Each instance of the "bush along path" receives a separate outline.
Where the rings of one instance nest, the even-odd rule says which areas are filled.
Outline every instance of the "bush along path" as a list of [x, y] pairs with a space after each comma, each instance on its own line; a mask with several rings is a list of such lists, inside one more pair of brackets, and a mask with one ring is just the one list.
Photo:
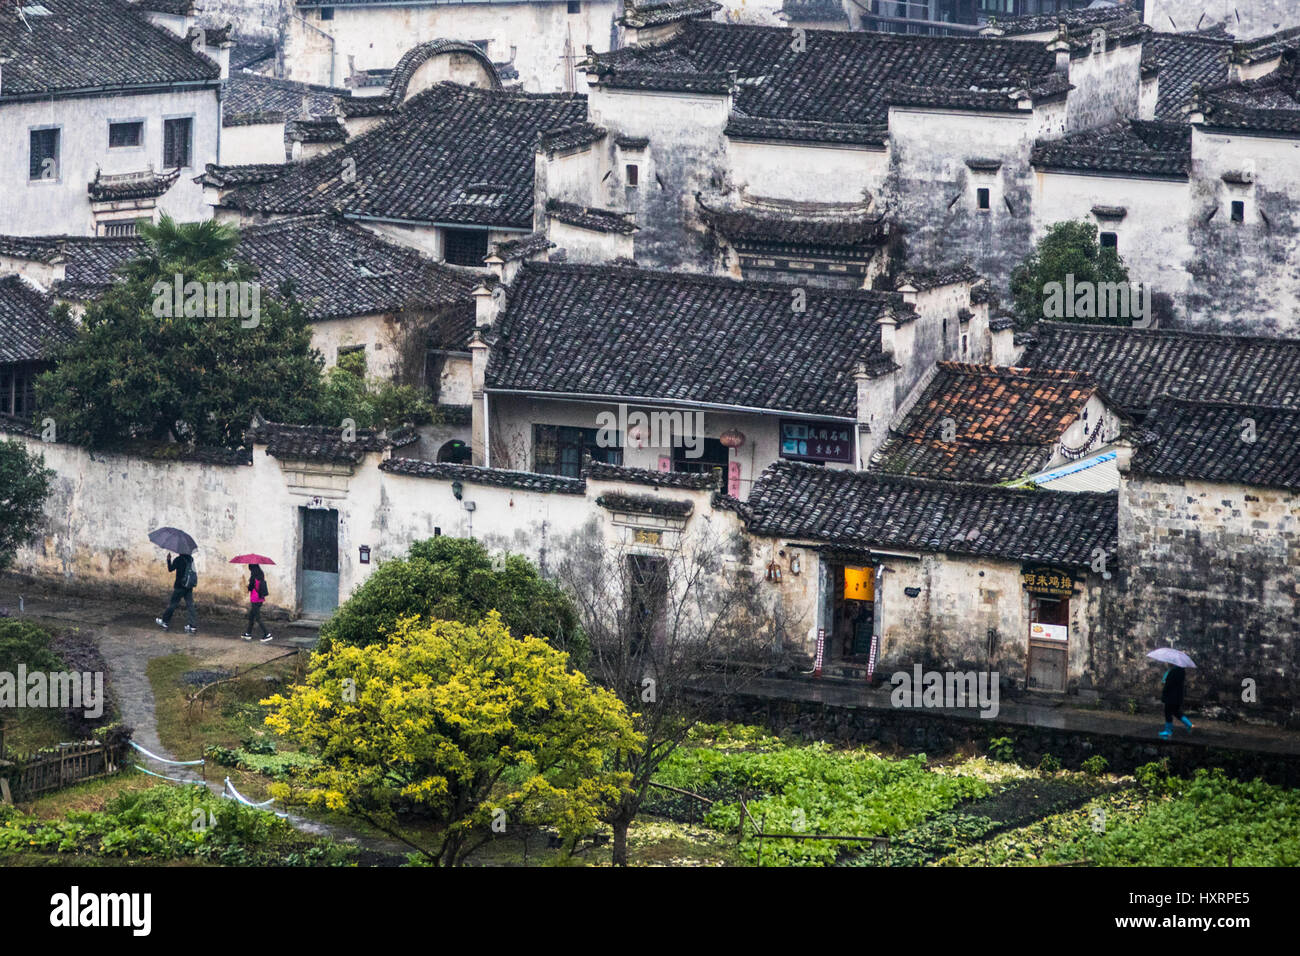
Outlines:
[[[98, 630], [98, 647], [109, 672], [109, 684], [113, 690], [122, 722], [133, 728], [133, 739], [158, 759], [150, 759], [139, 753], [137, 763], [152, 772], [179, 781], [201, 784], [219, 797], [225, 792], [225, 779], [219, 768], [208, 764], [205, 780], [202, 767], [178, 765], [180, 759], [168, 751], [159, 738], [155, 712], [156, 702], [147, 673], [148, 663], [155, 658], [177, 653], [190, 653], [208, 643], [224, 645], [225, 639], [160, 632], [153, 628], [124, 626], [116, 622]], [[363, 851], [360, 858], [368, 863], [396, 865], [405, 861], [407, 848], [394, 841], [363, 835], [339, 825], [320, 822], [280, 809], [289, 824], [302, 833], [356, 847]], [[126, 772], [140, 774], [138, 770], [131, 769]], [[183, 786], [178, 781], [171, 786]]]

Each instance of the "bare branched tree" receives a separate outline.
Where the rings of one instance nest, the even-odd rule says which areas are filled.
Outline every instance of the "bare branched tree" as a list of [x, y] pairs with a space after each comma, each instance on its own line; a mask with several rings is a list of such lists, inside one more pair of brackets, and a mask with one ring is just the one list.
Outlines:
[[698, 718], [699, 708], [692, 704], [691, 694], [732, 695], [784, 658], [786, 636], [799, 632], [778, 608], [768, 605], [749, 567], [748, 542], [739, 534], [725, 540], [709, 531], [686, 536], [676, 549], [605, 542], [594, 521], [587, 534], [573, 543], [557, 569], [557, 577], [575, 600], [591, 646], [587, 675], [616, 694], [634, 716], [634, 726], [646, 739], [642, 748], [620, 758], [618, 769], [631, 773], [631, 787], [605, 818], [614, 829], [613, 858], [616, 865], [628, 864], [627, 833], [645, 801], [655, 771], [687, 737]]

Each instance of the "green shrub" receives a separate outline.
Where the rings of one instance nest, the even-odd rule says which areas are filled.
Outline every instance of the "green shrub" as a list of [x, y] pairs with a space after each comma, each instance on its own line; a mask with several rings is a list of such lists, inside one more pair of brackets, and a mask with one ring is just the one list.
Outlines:
[[1062, 768], [1060, 760], [1050, 753], [1044, 755], [1041, 759], [1037, 767], [1040, 772], [1047, 774], [1053, 774], [1059, 772]]
[[1104, 756], [1098, 754], [1085, 759], [1081, 764], [1081, 770], [1089, 775], [1097, 777], [1103, 776], [1108, 768], [1108, 762]]
[[536, 567], [520, 554], [496, 560], [478, 541], [441, 536], [414, 543], [405, 558], [384, 561], [321, 628], [319, 652], [327, 652], [335, 642], [361, 647], [384, 642], [402, 617], [443, 619], [476, 626], [493, 610], [500, 612], [504, 624], [515, 637], [534, 636], [569, 654], [575, 666], [582, 667], [589, 647], [571, 599], [557, 585], [542, 578]]
[[990, 740], [987, 749], [989, 757], [995, 760], [1008, 763], [1014, 761], [1014, 743], [1010, 737], [998, 737]]
[[0, 671], [16, 674], [20, 663], [29, 671], [59, 671], [63, 669], [63, 660], [49, 647], [53, 636], [43, 628], [23, 620], [2, 619], [0, 623]]

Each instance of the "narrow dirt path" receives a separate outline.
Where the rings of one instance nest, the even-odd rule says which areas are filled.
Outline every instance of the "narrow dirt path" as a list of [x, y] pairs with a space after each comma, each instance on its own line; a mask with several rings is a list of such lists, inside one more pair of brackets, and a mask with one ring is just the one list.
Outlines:
[[[153, 622], [151, 608], [125, 608], [122, 604], [44, 594], [26, 598], [22, 614], [55, 626], [70, 626], [86, 630], [99, 648], [109, 672], [104, 681], [119, 709], [121, 721], [133, 729], [133, 741], [160, 757], [171, 760], [197, 760], [201, 754], [172, 754], [158, 735], [155, 695], [147, 674], [148, 663], [157, 658], [181, 652], [199, 658], [219, 658], [222, 666], [238, 665], [241, 669], [278, 657], [302, 643], [304, 630], [272, 630], [276, 637], [270, 645], [240, 640], [240, 621], [229, 614], [200, 619], [198, 634], [185, 634], [181, 614], [170, 631], [164, 631]], [[308, 819], [291, 812], [286, 817], [300, 831], [319, 837], [327, 837], [383, 857], [403, 857], [410, 849], [396, 841], [359, 834], [349, 828]], [[210, 774], [206, 781], [196, 768], [164, 765], [140, 755], [137, 763], [158, 774], [204, 785], [217, 794], [224, 792], [224, 774]]]

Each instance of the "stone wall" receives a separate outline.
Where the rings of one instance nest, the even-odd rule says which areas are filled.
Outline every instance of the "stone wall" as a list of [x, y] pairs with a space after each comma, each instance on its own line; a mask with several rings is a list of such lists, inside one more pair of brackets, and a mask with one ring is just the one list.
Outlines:
[[[1187, 652], [1199, 666], [1189, 676], [1189, 695], [1240, 716], [1286, 718], [1296, 712], [1297, 636], [1300, 632], [1300, 496], [1276, 490], [1195, 482], [1167, 482], [1130, 475], [1122, 486], [1119, 505], [1120, 566], [1114, 587], [1104, 589], [1103, 627], [1094, 643], [1095, 666], [1101, 682], [1114, 689], [1148, 687], [1155, 667], [1144, 655], [1154, 648], [1173, 645]], [[1257, 689], [1256, 702], [1243, 701], [1243, 681], [1252, 681]]]
[[1017, 762], [1032, 767], [1047, 753], [1057, 757], [1066, 769], [1078, 770], [1083, 761], [1096, 754], [1106, 758], [1110, 772], [1129, 773], [1141, 765], [1168, 757], [1170, 773], [1189, 777], [1197, 768], [1222, 767], [1229, 775], [1246, 780], [1258, 778], [1283, 786], [1300, 786], [1300, 755], [1242, 751], [1138, 739], [1118, 735], [1010, 724], [922, 711], [840, 706], [748, 695], [729, 700], [701, 697], [699, 706], [708, 719], [727, 719], [765, 726], [776, 733], [789, 732], [810, 740], [825, 740], [848, 745], [881, 745], [941, 757], [973, 746], [983, 751], [993, 737], [1011, 738]]

